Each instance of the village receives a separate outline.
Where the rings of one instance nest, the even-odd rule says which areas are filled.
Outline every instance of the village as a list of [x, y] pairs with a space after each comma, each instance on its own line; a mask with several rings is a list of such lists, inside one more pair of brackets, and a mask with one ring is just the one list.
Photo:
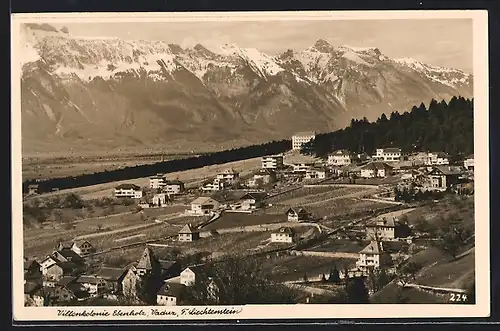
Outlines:
[[[284, 154], [263, 156], [258, 167], [242, 173], [229, 166], [212, 177], [190, 184], [164, 174], [156, 174], [148, 179], [149, 185], [143, 186], [130, 182], [115, 186], [109, 198], [130, 201], [137, 218], [127, 223], [126, 231], [121, 231], [104, 217], [93, 234], [82, 234], [54, 243], [52, 247], [25, 252], [24, 267], [25, 304], [31, 306], [82, 304], [98, 299], [125, 305], [144, 303], [158, 306], [189, 305], [189, 292], [200, 283], [207, 285], [214, 302], [218, 303], [218, 279], [205, 279], [204, 267], [233, 255], [251, 257], [260, 263], [266, 275], [271, 280], [305, 294], [299, 303], [313, 303], [315, 298], [335, 293], [345, 279], [359, 278], [367, 281], [381, 268], [389, 275], [386, 284], [368, 287], [370, 296], [375, 297], [394, 284], [427, 293], [465, 293], [462, 286], [444, 286], [465, 275], [448, 274], [448, 282], [418, 282], [418, 264], [410, 259], [436, 249], [431, 242], [439, 240], [435, 231], [428, 230], [430, 221], [434, 219], [449, 198], [474, 201], [474, 155], [453, 161], [442, 151], [425, 151], [406, 153], [396, 146], [377, 148], [373, 155], [345, 150], [337, 150], [324, 159], [302, 154], [300, 149], [315, 138], [316, 132], [303, 132], [292, 136], [292, 149]], [[451, 253], [455, 259], [473, 250], [468, 244], [473, 233], [463, 240], [464, 248]], [[44, 194], [38, 194], [34, 184], [27, 194], [42, 199]], [[106, 264], [105, 256], [112, 256], [122, 262]], [[401, 275], [402, 264], [410, 270]], [[72, 229], [65, 232], [70, 237]]]

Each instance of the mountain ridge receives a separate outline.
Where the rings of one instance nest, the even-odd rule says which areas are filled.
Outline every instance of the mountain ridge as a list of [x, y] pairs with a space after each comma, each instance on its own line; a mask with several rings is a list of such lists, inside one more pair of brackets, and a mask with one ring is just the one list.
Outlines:
[[272, 57], [254, 48], [241, 48], [235, 45], [222, 45], [217, 52], [199, 44], [186, 48], [164, 41], [129, 41], [116, 38], [83, 38], [46, 27], [41, 31], [26, 26], [22, 30], [22, 52], [21, 103], [23, 138], [23, 150], [31, 152], [41, 149], [44, 142], [49, 148], [74, 144], [80, 148], [96, 148], [103, 149], [124, 146], [161, 146], [167, 144], [179, 149], [198, 141], [211, 145], [232, 142], [236, 145], [283, 139], [297, 131], [310, 130], [325, 132], [343, 127], [354, 117], [374, 118], [385, 112], [401, 109], [413, 104], [432, 99], [448, 99], [455, 95], [472, 96], [473, 76], [459, 70], [431, 66], [415, 60], [387, 58], [377, 47], [363, 48], [343, 45], [336, 47], [322, 39], [302, 51], [287, 50]]

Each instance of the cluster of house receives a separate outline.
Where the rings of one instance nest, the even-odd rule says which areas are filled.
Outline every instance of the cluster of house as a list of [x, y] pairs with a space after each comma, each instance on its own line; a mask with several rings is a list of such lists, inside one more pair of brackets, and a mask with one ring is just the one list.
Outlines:
[[239, 183], [240, 179], [239, 173], [233, 169], [226, 169], [224, 172], [217, 174], [215, 178], [211, 181], [207, 182], [202, 185], [200, 189], [205, 192], [209, 192], [218, 191], [231, 187], [234, 185]]
[[[150, 248], [146, 247], [140, 259], [123, 268], [103, 267], [91, 275], [85, 274], [85, 254], [80, 249], [91, 247], [90, 243], [85, 242], [82, 244], [72, 244], [68, 246], [62, 246], [52, 254], [40, 262], [33, 260], [24, 260], [24, 284], [25, 304], [31, 306], [43, 306], [54, 305], [76, 301], [84, 301], [91, 298], [100, 297], [105, 297], [109, 299], [117, 299], [121, 297], [137, 298], [141, 288], [156, 294], [156, 305], [176, 305], [185, 288], [192, 286], [195, 282], [199, 270], [199, 266], [190, 266], [182, 269], [180, 264], [176, 261], [158, 259]], [[146, 280], [153, 283], [141, 287], [137, 285]]]

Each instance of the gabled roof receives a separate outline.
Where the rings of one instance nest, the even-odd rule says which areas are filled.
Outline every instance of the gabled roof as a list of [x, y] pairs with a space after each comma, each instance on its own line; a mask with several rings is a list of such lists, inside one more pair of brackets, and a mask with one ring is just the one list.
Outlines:
[[368, 227], [378, 227], [382, 226], [387, 227], [395, 227], [395, 219], [390, 217], [386, 217], [379, 219], [366, 225]]
[[195, 265], [189, 266], [183, 269], [182, 272], [186, 271], [188, 269], [194, 272], [195, 274], [202, 270], [204, 266], [203, 264], [197, 264], [199, 265]]
[[254, 199], [258, 201], [263, 200], [267, 195], [267, 193], [265, 192], [248, 192], [250, 193], [246, 193], [240, 197], [240, 200], [250, 199]]
[[182, 234], [190, 234], [198, 232], [189, 224], [187, 224], [177, 233]]
[[438, 167], [434, 167], [431, 171], [430, 174], [437, 172], [439, 172], [445, 175], [458, 175], [462, 173], [460, 167], [446, 166], [436, 166]]
[[161, 287], [157, 293], [157, 295], [161, 295], [166, 296], [179, 298], [179, 297], [185, 289], [185, 285], [183, 284], [171, 282], [167, 283], [164, 283]]
[[96, 275], [97, 277], [110, 281], [119, 281], [125, 274], [127, 270], [124, 268], [120, 268], [104, 267], [100, 269]]
[[286, 234], [290, 236], [293, 236], [293, 232], [291, 228], [289, 227], [282, 227], [274, 231], [273, 232], [273, 233], [280, 234]]
[[68, 248], [64, 248], [52, 253], [55, 254], [59, 254], [63, 257], [68, 261], [75, 262], [77, 263], [83, 261], [83, 258], [75, 252], [72, 250]]
[[84, 284], [82, 283], [91, 284], [97, 284], [101, 281], [100, 280], [98, 277], [90, 275], [80, 275], [76, 281], [78, 283]]
[[353, 154], [349, 151], [345, 149], [340, 149], [335, 151], [329, 156], [352, 156]]
[[375, 241], [373, 241], [363, 249], [360, 252], [360, 254], [380, 254], [381, 252], [381, 251], [377, 242]]
[[24, 285], [24, 294], [29, 294], [31, 295], [38, 291], [41, 287], [40, 285], [32, 282], [26, 282]]
[[138, 269], [152, 270], [155, 266], [157, 266], [159, 263], [154, 253], [150, 247], [146, 247], [141, 257], [136, 266], [137, 270]]
[[183, 185], [184, 183], [182, 181], [178, 180], [168, 180], [164, 183], [167, 185]]
[[167, 260], [159, 260], [160, 265], [162, 270], [167, 270], [171, 268], [173, 266], [177, 264], [177, 261]]
[[303, 213], [307, 213], [307, 211], [302, 207], [298, 206], [296, 207], [292, 207], [287, 210], [286, 214], [287, 214], [291, 211], [295, 212], [297, 214]]
[[57, 283], [57, 285], [63, 286], [67, 286], [68, 284], [76, 282], [76, 281], [78, 278], [79, 277], [67, 276], [63, 276]]
[[371, 162], [361, 167], [361, 169], [370, 170], [392, 170], [393, 168], [393, 167], [384, 162], [374, 161], [375, 162]]
[[118, 186], [114, 189], [131, 189], [136, 190], [136, 191], [141, 189], [140, 186], [133, 184], [122, 184]]
[[201, 204], [199, 205], [211, 204], [218, 203], [218, 201], [212, 198], [208, 197], [198, 197], [198, 198], [192, 201], [191, 204]]
[[40, 265], [36, 260], [26, 260], [28, 261], [24, 261], [24, 269], [25, 271], [29, 269], [33, 266], [38, 267], [39, 269]]
[[390, 153], [399, 153], [401, 152], [401, 148], [393, 147], [390, 147], [386, 148], [382, 148], [385, 154], [387, 152]]

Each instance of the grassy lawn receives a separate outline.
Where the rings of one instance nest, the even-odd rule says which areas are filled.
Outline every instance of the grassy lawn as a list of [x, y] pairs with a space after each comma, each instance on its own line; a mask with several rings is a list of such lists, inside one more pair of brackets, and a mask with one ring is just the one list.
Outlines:
[[403, 303], [399, 300], [398, 296], [402, 297], [406, 302], [404, 303], [415, 304], [430, 304], [449, 303], [449, 297], [445, 295], [439, 295], [431, 293], [417, 289], [411, 288], [407, 288], [401, 289], [398, 285], [394, 283], [390, 283], [382, 289], [374, 294], [370, 299], [372, 303], [387, 304]]
[[348, 240], [342, 239], [329, 239], [321, 244], [322, 245], [306, 250], [325, 252], [340, 252], [353, 253], [357, 253], [361, 250], [368, 245], [368, 242], [359, 243], [355, 241]]
[[262, 224], [266, 224], [283, 222], [287, 222], [287, 217], [284, 213], [282, 214], [265, 214], [262, 212], [251, 214], [228, 212], [223, 213], [221, 217], [203, 228], [203, 230], [214, 230], [228, 228], [234, 228], [246, 226], [250, 226]]

